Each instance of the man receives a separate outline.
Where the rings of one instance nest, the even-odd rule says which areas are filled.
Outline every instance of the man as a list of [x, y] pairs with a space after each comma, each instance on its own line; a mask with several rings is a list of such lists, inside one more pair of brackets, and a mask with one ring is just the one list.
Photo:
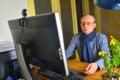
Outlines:
[[66, 54], [67, 58], [71, 57], [73, 54], [75, 50], [77, 50], [81, 61], [88, 62], [90, 63], [86, 68], [84, 73], [88, 75], [93, 74], [95, 72], [97, 71], [95, 70], [102, 69], [104, 67], [103, 60], [98, 54], [99, 51], [104, 51], [109, 54], [110, 54], [109, 49], [107, 37], [103, 34], [95, 31], [96, 25], [95, 19], [94, 16], [90, 15], [86, 15], [81, 18], [81, 22], [80, 24], [82, 32], [75, 35], [73, 37], [69, 45], [66, 50]]

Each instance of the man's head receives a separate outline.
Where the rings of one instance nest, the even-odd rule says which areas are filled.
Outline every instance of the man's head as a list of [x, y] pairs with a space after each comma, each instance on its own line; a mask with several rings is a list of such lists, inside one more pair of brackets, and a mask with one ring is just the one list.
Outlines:
[[88, 35], [95, 29], [96, 25], [94, 16], [90, 15], [86, 15], [81, 18], [81, 23], [80, 24], [82, 32], [86, 35]]

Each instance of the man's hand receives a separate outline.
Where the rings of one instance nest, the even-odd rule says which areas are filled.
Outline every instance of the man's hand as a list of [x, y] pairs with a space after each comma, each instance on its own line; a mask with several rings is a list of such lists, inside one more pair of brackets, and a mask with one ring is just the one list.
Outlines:
[[93, 74], [95, 71], [96, 73], [97, 68], [98, 70], [98, 65], [95, 63], [90, 63], [85, 70], [84, 73], [88, 75]]

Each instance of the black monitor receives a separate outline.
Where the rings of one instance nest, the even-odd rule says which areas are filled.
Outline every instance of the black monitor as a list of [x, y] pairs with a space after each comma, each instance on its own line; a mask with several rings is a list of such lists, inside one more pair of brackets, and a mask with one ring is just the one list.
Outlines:
[[11, 20], [8, 20], [8, 22], [11, 33], [13, 40], [15, 46], [16, 52], [20, 66], [24, 75], [27, 80], [32, 80], [31, 73], [30, 75], [29, 66], [27, 65], [32, 64], [38, 66], [39, 66], [48, 70], [67, 75], [69, 75], [69, 72], [67, 64], [67, 60], [65, 54], [64, 42], [62, 30], [62, 26], [61, 26], [59, 14], [56, 12], [54, 13], [50, 13], [40, 14], [40, 15], [23, 18]]

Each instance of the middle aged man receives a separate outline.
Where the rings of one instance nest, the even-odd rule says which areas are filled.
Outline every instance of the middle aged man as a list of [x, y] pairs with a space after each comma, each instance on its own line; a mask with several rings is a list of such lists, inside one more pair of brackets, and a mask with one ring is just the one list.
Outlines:
[[68, 58], [72, 56], [75, 50], [77, 50], [81, 61], [88, 62], [90, 63], [86, 68], [84, 73], [88, 75], [93, 74], [95, 71], [96, 73], [96, 70], [104, 68], [103, 59], [101, 58], [100, 57], [98, 54], [99, 51], [104, 51], [109, 54], [110, 54], [109, 49], [108, 41], [106, 36], [103, 34], [95, 31], [96, 26], [95, 17], [91, 15], [86, 15], [81, 18], [81, 22], [80, 24], [82, 32], [78, 33], [79, 34], [74, 35], [69, 45], [66, 50], [66, 54], [67, 58]]

